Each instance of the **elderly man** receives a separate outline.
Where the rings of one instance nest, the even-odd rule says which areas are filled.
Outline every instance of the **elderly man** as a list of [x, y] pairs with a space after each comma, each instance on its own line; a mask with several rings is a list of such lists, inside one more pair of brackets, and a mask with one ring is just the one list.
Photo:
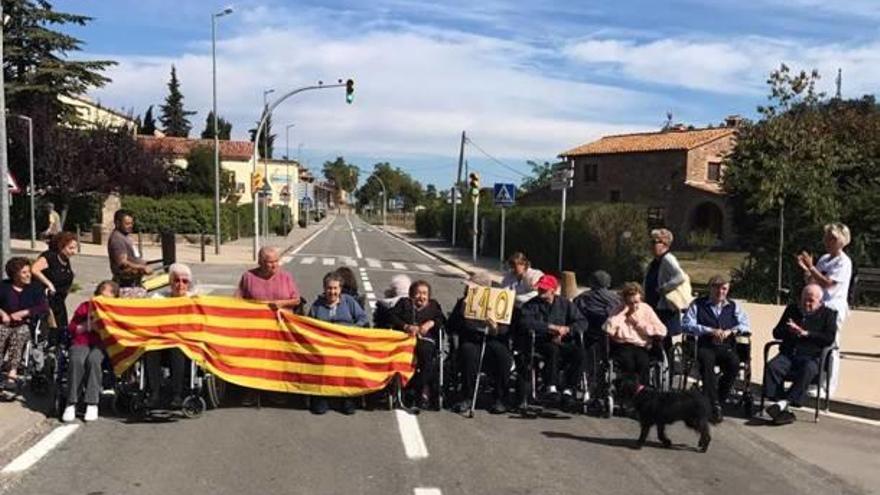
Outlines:
[[140, 286], [143, 276], [152, 274], [152, 270], [144, 261], [141, 254], [137, 249], [130, 236], [134, 227], [134, 215], [129, 211], [121, 209], [115, 212], [114, 219], [115, 229], [109, 236], [107, 245], [110, 268], [113, 276], [113, 281], [120, 285], [121, 297], [144, 297], [146, 293]]
[[[792, 304], [787, 307], [773, 331], [773, 337], [782, 341], [780, 353], [769, 362], [765, 370], [764, 383], [766, 394], [774, 403], [767, 407], [766, 411], [775, 424], [789, 424], [795, 420], [795, 415], [788, 410], [788, 405], [800, 405], [810, 384], [819, 373], [821, 351], [826, 347], [834, 343], [837, 331], [837, 312], [822, 303], [823, 294], [822, 287], [811, 282], [802, 290], [800, 305]], [[792, 385], [786, 393], [782, 387], [786, 377], [792, 378]]]
[[[683, 331], [697, 339], [697, 357], [703, 384], [703, 390], [712, 405], [712, 421], [719, 424], [723, 419], [722, 406], [729, 394], [739, 370], [739, 360], [735, 346], [736, 335], [750, 334], [749, 320], [741, 305], [729, 299], [730, 281], [727, 276], [719, 274], [709, 278], [709, 295], [698, 298], [691, 303], [683, 319]], [[721, 368], [721, 380], [717, 379], [715, 372], [716, 365]]]
[[266, 246], [260, 249], [258, 257], [258, 267], [245, 272], [241, 277], [236, 295], [241, 298], [273, 304], [279, 308], [295, 310], [301, 305], [300, 291], [292, 275], [281, 269], [279, 258], [280, 254], [278, 248]]
[[547, 396], [552, 400], [558, 398], [559, 375], [563, 362], [565, 374], [563, 389], [563, 407], [567, 408], [574, 402], [574, 392], [584, 370], [586, 354], [584, 349], [577, 340], [576, 335], [583, 334], [587, 326], [586, 320], [574, 304], [564, 297], [557, 295], [558, 283], [557, 279], [551, 275], [543, 275], [535, 286], [539, 294], [523, 305], [521, 318], [518, 323], [521, 338], [534, 331], [536, 350], [546, 358], [545, 379]]

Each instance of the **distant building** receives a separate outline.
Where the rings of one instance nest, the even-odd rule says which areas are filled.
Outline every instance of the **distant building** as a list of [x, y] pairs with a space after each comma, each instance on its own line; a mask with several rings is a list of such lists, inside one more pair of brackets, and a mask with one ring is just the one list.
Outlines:
[[75, 109], [79, 122], [78, 127], [85, 128], [92, 128], [100, 126], [105, 127], [121, 127], [129, 129], [135, 134], [137, 131], [137, 124], [134, 118], [121, 112], [105, 107], [85, 96], [77, 96], [71, 97], [63, 95], [59, 95], [58, 100], [64, 104], [69, 106]]
[[[723, 160], [735, 145], [735, 128], [739, 118], [729, 117], [723, 127], [695, 129], [677, 125], [658, 132], [639, 133], [607, 136], [561, 153], [560, 157], [574, 164], [574, 184], [569, 194], [570, 202], [623, 202], [644, 205], [649, 227], [668, 227], [685, 244], [690, 233], [696, 231], [710, 231], [723, 245], [732, 245], [735, 241], [731, 209], [720, 183], [724, 172]], [[548, 202], [559, 195], [549, 195], [547, 191], [537, 192], [522, 199], [528, 202]]]

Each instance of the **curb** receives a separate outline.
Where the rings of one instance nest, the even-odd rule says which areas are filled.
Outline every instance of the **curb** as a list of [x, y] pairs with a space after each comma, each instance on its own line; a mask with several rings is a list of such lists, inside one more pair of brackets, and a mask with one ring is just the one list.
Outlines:
[[476, 272], [470, 267], [466, 266], [451, 258], [430, 250], [415, 242], [395, 232], [390, 231], [386, 229], [382, 229], [382, 231], [391, 236], [416, 248], [423, 252], [436, 258], [443, 262], [456, 268], [464, 272], [469, 275], [472, 275]]

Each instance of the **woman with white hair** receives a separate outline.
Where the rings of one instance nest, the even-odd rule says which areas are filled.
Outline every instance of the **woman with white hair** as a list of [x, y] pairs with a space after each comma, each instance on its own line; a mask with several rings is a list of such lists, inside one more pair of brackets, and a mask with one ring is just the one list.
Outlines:
[[[823, 255], [814, 263], [812, 254], [804, 251], [797, 255], [798, 264], [803, 271], [806, 283], [815, 283], [823, 289], [823, 304], [837, 312], [837, 324], [836, 343], [839, 344], [842, 327], [849, 313], [848, 295], [852, 274], [852, 261], [843, 249], [851, 242], [851, 236], [849, 228], [841, 223], [832, 223], [824, 226], [824, 233], [823, 242], [827, 253]], [[832, 359], [830, 388], [832, 393], [836, 390], [839, 379], [839, 353], [835, 352]]]
[[391, 328], [390, 313], [400, 299], [408, 295], [409, 288], [412, 283], [410, 277], [404, 274], [397, 274], [392, 277], [389, 285], [384, 292], [385, 299], [378, 300], [373, 317], [373, 326], [377, 328]]
[[[182, 351], [176, 348], [165, 349], [144, 353], [144, 364], [147, 383], [150, 390], [147, 407], [152, 409], [159, 408], [161, 404], [161, 397], [160, 393], [162, 378], [162, 365], [163, 357], [167, 359], [170, 369], [172, 396], [169, 406], [172, 409], [178, 409], [182, 406], [184, 390], [188, 376], [188, 359]], [[159, 295], [155, 297], [186, 297], [194, 295], [194, 285], [192, 272], [189, 266], [181, 263], [174, 263], [168, 267], [169, 272], [170, 288], [166, 294]]]

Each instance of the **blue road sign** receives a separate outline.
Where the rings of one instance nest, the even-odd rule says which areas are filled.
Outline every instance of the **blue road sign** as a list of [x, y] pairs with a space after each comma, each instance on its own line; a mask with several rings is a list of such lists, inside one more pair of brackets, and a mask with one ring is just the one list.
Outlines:
[[301, 203], [304, 208], [311, 208], [312, 206], [312, 199], [308, 196], [306, 196], [301, 199]]
[[504, 207], [513, 206], [515, 202], [515, 196], [516, 188], [514, 183], [495, 183], [494, 186], [494, 194], [493, 194], [495, 206], [500, 206]]

